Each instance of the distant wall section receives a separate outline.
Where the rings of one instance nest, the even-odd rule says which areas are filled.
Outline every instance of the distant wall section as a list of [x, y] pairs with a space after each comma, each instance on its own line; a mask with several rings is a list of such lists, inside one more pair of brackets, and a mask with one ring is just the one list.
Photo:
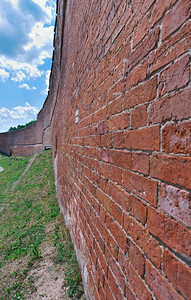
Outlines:
[[49, 90], [48, 95], [44, 103], [43, 107], [39, 113], [37, 117], [37, 121], [33, 124], [23, 129], [18, 130], [12, 132], [0, 133], [0, 151], [8, 155], [17, 155], [28, 156], [37, 153], [41, 151], [46, 147], [52, 145], [52, 121], [56, 103], [57, 99], [58, 85], [60, 78], [61, 47], [62, 37], [61, 31], [63, 26], [63, 6], [58, 3], [57, 8], [57, 15], [55, 25], [54, 44], [54, 48], [52, 60], [53, 60], [51, 73], [49, 85]]

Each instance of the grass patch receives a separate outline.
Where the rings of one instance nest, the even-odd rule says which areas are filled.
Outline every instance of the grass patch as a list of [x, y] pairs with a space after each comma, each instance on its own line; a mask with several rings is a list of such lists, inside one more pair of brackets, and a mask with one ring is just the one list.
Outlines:
[[51, 160], [51, 151], [45, 151], [37, 155], [32, 165], [16, 187], [14, 191], [10, 191], [12, 186], [26, 168], [29, 158], [17, 157], [9, 158], [1, 154], [0, 165], [4, 170], [0, 175], [0, 188], [1, 192], [0, 201], [0, 212], [1, 216], [0, 223], [0, 299], [33, 299], [33, 295], [38, 292], [38, 277], [35, 272], [45, 263], [47, 258], [49, 264], [48, 271], [59, 274], [64, 271], [65, 275], [65, 281], [63, 284], [63, 292], [67, 289], [68, 295], [74, 299], [79, 298], [83, 295], [83, 291], [81, 277], [74, 250], [71, 242], [69, 233], [66, 228], [57, 203], [54, 182], [54, 178]]
[[57, 249], [57, 255], [55, 258], [55, 263], [64, 265], [65, 273], [65, 280], [68, 285], [69, 288], [68, 293], [69, 296], [74, 296], [78, 298], [83, 295], [83, 288], [81, 280], [81, 275], [77, 262], [74, 249], [73, 246], [68, 229], [64, 226], [64, 234], [63, 231], [63, 224], [57, 224], [56, 223], [53, 237], [54, 243], [54, 245]]

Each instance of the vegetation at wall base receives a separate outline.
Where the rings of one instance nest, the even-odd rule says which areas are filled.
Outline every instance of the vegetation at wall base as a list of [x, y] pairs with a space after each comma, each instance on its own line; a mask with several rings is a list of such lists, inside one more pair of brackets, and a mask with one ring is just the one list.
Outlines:
[[[16, 300], [17, 299], [23, 300], [28, 299], [33, 300], [37, 297], [46, 298], [47, 283], [50, 279], [53, 287], [57, 287], [59, 282], [61, 299], [78, 299], [83, 297], [83, 289], [80, 271], [77, 263], [75, 254], [68, 230], [65, 225], [57, 203], [54, 182], [54, 178], [51, 161], [51, 151], [49, 150], [41, 153], [36, 157], [32, 165], [15, 189], [11, 190], [12, 185], [24, 171], [30, 158], [16, 157], [9, 157], [1, 155], [0, 160], [0, 166], [5, 169], [0, 175], [0, 282], [0, 299]], [[46, 271], [46, 280], [42, 283], [43, 270]], [[44, 291], [42, 288], [44, 283]]]

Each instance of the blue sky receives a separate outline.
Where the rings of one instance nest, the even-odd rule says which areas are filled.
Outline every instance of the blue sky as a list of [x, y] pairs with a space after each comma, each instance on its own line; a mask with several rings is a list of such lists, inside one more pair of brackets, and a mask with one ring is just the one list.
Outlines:
[[5, 132], [12, 126], [22, 125], [36, 118], [37, 114], [42, 107], [43, 103], [47, 96], [50, 71], [52, 60], [54, 26], [55, 20], [56, 0], [0, 0], [0, 132]]

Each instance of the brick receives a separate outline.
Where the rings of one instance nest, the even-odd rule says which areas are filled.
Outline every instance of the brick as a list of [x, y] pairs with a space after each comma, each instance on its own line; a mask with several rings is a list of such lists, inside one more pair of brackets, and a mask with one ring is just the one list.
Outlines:
[[188, 0], [181, 0], [177, 2], [177, 3], [169, 13], [167, 14], [166, 15], [163, 21], [162, 27], [162, 31], [161, 35], [162, 39], [163, 40], [175, 31], [179, 27], [191, 17], [191, 10], [190, 1]]
[[117, 291], [118, 287], [116, 281], [116, 280], [109, 267], [108, 270], [108, 281], [110, 284], [111, 289], [113, 294], [116, 300], [117, 295]]
[[191, 94], [191, 88], [187, 89], [172, 95], [164, 98], [158, 101], [152, 103], [149, 108], [148, 120], [150, 125], [151, 124], [164, 123], [168, 121], [176, 121], [184, 119], [187, 119], [191, 117], [191, 100], [190, 102]]
[[151, 28], [152, 27], [163, 17], [167, 10], [169, 10], [171, 7], [176, 1], [177, 0], [166, 0], [165, 2], [162, 0], [158, 0], [153, 8], [151, 15], [151, 21], [150, 19], [151, 24]]
[[132, 160], [131, 169], [134, 171], [136, 171], [144, 174], [147, 175], [149, 174], [149, 155], [144, 153], [132, 153]]
[[184, 264], [179, 260], [167, 249], [166, 248], [164, 252], [163, 263], [163, 270], [165, 275], [172, 283], [177, 290], [180, 291], [183, 296], [187, 299], [189, 299], [191, 292], [191, 284], [190, 286], [191, 278], [191, 270], [188, 266]]
[[130, 124], [130, 116], [129, 112], [124, 112], [126, 113], [122, 113], [117, 115], [110, 118], [109, 119], [109, 129], [110, 133], [112, 131], [128, 128]]
[[160, 127], [158, 126], [154, 126], [156, 127], [150, 127], [134, 130], [128, 132], [128, 130], [125, 134], [125, 145], [127, 149], [133, 149], [142, 150], [155, 151], [153, 150], [159, 151], [160, 147]]
[[155, 76], [150, 80], [143, 83], [139, 85], [133, 89], [129, 91], [125, 94], [124, 103], [124, 109], [128, 109], [140, 104], [143, 103], [149, 102], [155, 98], [157, 94], [157, 77]]
[[[135, 86], [139, 83], [145, 79], [146, 79], [147, 75], [147, 69], [148, 61], [149, 60], [145, 59], [136, 67], [132, 70], [128, 72], [128, 64], [126, 64], [125, 73], [127, 73], [126, 90], [127, 90]], [[127, 67], [127, 71], [126, 69]]]
[[112, 222], [111, 227], [110, 229], [111, 233], [118, 244], [124, 252], [125, 253], [127, 246], [127, 238], [125, 233], [121, 226], [116, 222]]
[[151, 177], [166, 181], [167, 182], [180, 185], [186, 188], [190, 189], [191, 187], [190, 175], [191, 173], [191, 158], [187, 157], [179, 157], [164, 155], [153, 155], [151, 158], [151, 164], [150, 171]]
[[[121, 289], [123, 292], [125, 288], [125, 278], [124, 274], [121, 269], [119, 265], [120, 264], [116, 264], [116, 261], [112, 255], [107, 247], [106, 247], [105, 251], [105, 255], [109, 265], [112, 270], [113, 274], [115, 277], [116, 281], [118, 285]], [[120, 250], [122, 251], [119, 247], [119, 252]]]
[[180, 299], [181, 300], [182, 298], [172, 287], [168, 282], [159, 272], [149, 261], [147, 261], [146, 266], [146, 273], [145, 278], [147, 283], [154, 293], [158, 300], [159, 299], [172, 299], [176, 300]]
[[94, 243], [95, 251], [96, 255], [97, 255], [101, 265], [105, 274], [107, 274], [107, 263], [104, 255], [100, 248], [98, 243], [95, 241]]
[[130, 300], [136, 300], [135, 296], [134, 295], [132, 290], [128, 284], [127, 282], [126, 287], [125, 294], [127, 299]]
[[140, 299], [150, 300], [153, 299], [152, 295], [148, 289], [145, 284], [138, 275], [131, 263], [128, 264], [127, 273], [127, 278], [132, 287], [136, 294], [139, 300]]
[[112, 211], [112, 204], [111, 200], [106, 194], [101, 191], [102, 190], [97, 189], [97, 197], [98, 201], [102, 204], [107, 211], [111, 213]]
[[160, 28], [158, 27], [157, 27], [147, 35], [143, 41], [139, 43], [135, 49], [129, 54], [128, 59], [128, 68], [126, 69], [130, 70], [132, 68], [141, 60], [146, 56], [148, 55], [148, 53], [156, 47], [159, 39], [160, 32]]
[[131, 126], [134, 128], [142, 127], [147, 125], [147, 106], [145, 105], [138, 107], [134, 109], [133, 110], [131, 114]]
[[190, 60], [189, 56], [186, 56], [181, 59], [177, 62], [173, 64], [160, 73], [159, 80], [159, 96], [160, 96], [166, 93], [182, 87], [187, 85], [189, 83], [190, 79]]
[[110, 181], [109, 184], [108, 194], [111, 196], [114, 201], [115, 202], [119, 205], [126, 211], [128, 211], [129, 201], [129, 194], [123, 189], [118, 185]]
[[122, 225], [122, 210], [119, 206], [114, 203], [116, 202], [113, 202], [112, 205], [112, 215], [115, 220], [121, 225]]
[[153, 205], [156, 206], [157, 202], [157, 182], [131, 172], [126, 170], [123, 170], [123, 186], [129, 190], [142, 198]]
[[159, 243], [150, 235], [148, 231], [144, 226], [140, 224], [133, 218], [127, 214], [124, 214], [124, 228], [128, 235], [130, 235], [133, 240], [143, 251], [148, 258], [154, 263], [156, 267], [160, 268], [161, 262], [161, 249]]
[[108, 111], [108, 116], [111, 116], [121, 112], [122, 110], [122, 102], [123, 98], [122, 96], [113, 101], [109, 103], [107, 107]]
[[143, 277], [145, 268], [145, 259], [143, 255], [136, 245], [130, 241], [128, 243], [128, 256], [131, 262], [137, 271], [140, 275], [142, 277]]
[[106, 296], [105, 292], [101, 283], [99, 281], [99, 288], [98, 286], [99, 295], [100, 299], [106, 300]]
[[146, 223], [147, 213], [147, 207], [143, 204], [141, 200], [140, 200], [134, 196], [130, 195], [129, 198], [129, 213], [144, 225]]
[[168, 217], [155, 209], [149, 207], [148, 212], [148, 218], [147, 227], [150, 232], [155, 236], [161, 240], [172, 249], [177, 252], [184, 256], [190, 256], [191, 252], [191, 250], [189, 246], [191, 242], [191, 234], [190, 230], [173, 220]]
[[166, 65], [178, 58], [183, 54], [189, 51], [191, 44], [190, 37], [191, 33], [191, 22], [189, 22], [179, 31], [164, 42], [162, 43], [160, 47], [158, 47], [156, 51], [152, 52], [150, 55], [150, 62], [149, 67], [150, 73], [152, 73], [158, 69], [165, 66]]
[[102, 175], [107, 178], [111, 178], [111, 166], [106, 163], [102, 162], [99, 162], [98, 165], [98, 172]]
[[184, 190], [181, 190], [172, 186], [160, 183], [159, 193], [158, 208], [163, 211], [169, 214], [169, 215], [182, 222], [187, 226], [190, 227], [191, 225], [191, 214], [190, 205], [191, 197], [191, 193]]
[[112, 146], [112, 134], [105, 134], [101, 136], [100, 146], [103, 147], [107, 148], [111, 148]]
[[183, 123], [175, 124], [167, 124], [164, 128], [162, 134], [162, 138], [163, 142], [162, 144], [164, 152], [169, 153], [174, 153], [191, 154], [191, 122], [181, 122]]
[[108, 299], [115, 300], [115, 299], [111, 291], [110, 286], [107, 279], [105, 277], [104, 288], [107, 298]]
[[[108, 236], [107, 245], [115, 260], [117, 260], [118, 256], [119, 246], [117, 243], [111, 235], [110, 233]], [[112, 226], [107, 227], [109, 228]], [[111, 223], [112, 225], [112, 222]]]
[[115, 132], [117, 133], [113, 133], [113, 146], [116, 148], [124, 148], [125, 146], [125, 134], [122, 132]]
[[[107, 102], [108, 104], [111, 100], [112, 101], [120, 96], [124, 93], [125, 89], [125, 85], [126, 83], [124, 78], [123, 78], [119, 81], [108, 90], [106, 96]], [[118, 104], [120, 108], [120, 101]]]
[[122, 180], [122, 169], [115, 166], [112, 166], [112, 180], [118, 183], [119, 184], [121, 184]]
[[148, 32], [149, 30], [149, 17], [150, 16], [146, 15], [137, 26], [134, 31], [133, 38], [133, 48], [135, 48], [138, 43], [143, 39]]
[[102, 159], [106, 162], [110, 162], [108, 163], [114, 164], [121, 167], [129, 169], [131, 168], [131, 152], [127, 151], [111, 150], [104, 150], [102, 156], [103, 157]]

